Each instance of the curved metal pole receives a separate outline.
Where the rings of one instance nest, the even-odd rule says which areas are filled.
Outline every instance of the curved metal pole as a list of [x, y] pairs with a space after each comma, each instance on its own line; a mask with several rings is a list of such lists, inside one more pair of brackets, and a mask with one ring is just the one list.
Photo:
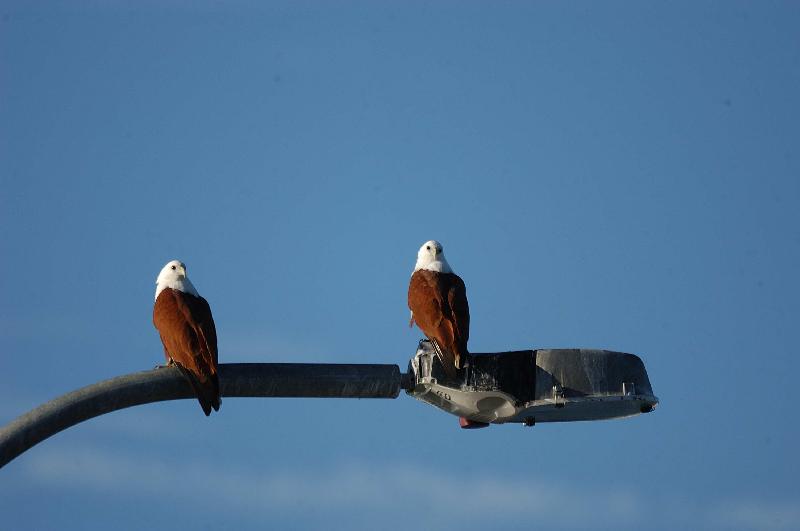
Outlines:
[[[160, 401], [194, 398], [192, 388], [176, 367], [164, 367], [117, 377], [90, 385], [56, 398], [21, 416], [0, 429], [0, 468], [39, 442], [67, 428], [94, 417], [124, 408]], [[331, 398], [397, 398], [402, 384], [402, 377], [398, 365], [354, 364], [237, 363], [219, 365], [221, 393], [222, 397], [308, 397]]]

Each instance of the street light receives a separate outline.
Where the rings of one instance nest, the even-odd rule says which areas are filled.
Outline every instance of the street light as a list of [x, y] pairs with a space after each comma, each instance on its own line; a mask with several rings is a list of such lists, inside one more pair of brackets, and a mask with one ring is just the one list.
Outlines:
[[[520, 423], [529, 426], [542, 422], [589, 420], [623, 417], [651, 411], [659, 401], [654, 395], [643, 363], [636, 355], [599, 350], [551, 349], [469, 355], [457, 379], [448, 379], [428, 341], [421, 341], [407, 373], [403, 375], [397, 365], [361, 364], [247, 363], [221, 364], [218, 369], [222, 397], [393, 398], [403, 389], [410, 395], [461, 418], [462, 427], [482, 427], [489, 424]], [[177, 367], [164, 367], [117, 377], [90, 385], [56, 398], [21, 416], [0, 429], [0, 468], [43, 440], [67, 428], [100, 415], [133, 406], [162, 401], [195, 398], [192, 388]]]

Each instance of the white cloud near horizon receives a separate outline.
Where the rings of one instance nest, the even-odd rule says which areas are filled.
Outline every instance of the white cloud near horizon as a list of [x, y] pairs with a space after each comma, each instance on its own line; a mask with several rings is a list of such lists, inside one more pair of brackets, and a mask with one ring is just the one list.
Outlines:
[[715, 507], [710, 513], [710, 522], [724, 528], [737, 529], [784, 530], [793, 530], [800, 529], [800, 500], [773, 500], [743, 499], [728, 501]]
[[[483, 527], [488, 523], [523, 522], [531, 518], [558, 528], [576, 528], [624, 523], [623, 527], [642, 521], [643, 516], [636, 492], [604, 489], [573, 488], [563, 483], [546, 481], [539, 478], [504, 478], [498, 475], [468, 475], [405, 464], [346, 463], [320, 470], [284, 468], [262, 472], [217, 466], [212, 463], [182, 461], [179, 455], [167, 454], [158, 460], [114, 453], [94, 448], [40, 451], [26, 462], [24, 473], [33, 482], [72, 489], [80, 487], [117, 495], [163, 498], [179, 503], [193, 503], [196, 492], [214, 492], [213, 511], [227, 510], [239, 513], [245, 512], [257, 518], [278, 512], [301, 516], [310, 507], [337, 514], [359, 512], [359, 522], [369, 527], [401, 508], [404, 515], [418, 519], [437, 529]], [[390, 524], [402, 528], [402, 522], [396, 521]]]
[[[235, 468], [211, 462], [185, 460], [178, 454], [166, 453], [157, 460], [86, 447], [39, 451], [28, 459], [22, 473], [34, 484], [73, 489], [78, 487], [107, 493], [111, 496], [166, 499], [175, 504], [195, 504], [198, 493], [214, 492], [214, 502], [208, 510], [250, 515], [255, 525], [268, 516], [279, 513], [301, 522], [307, 513], [336, 515], [341, 518], [359, 518], [348, 522], [348, 528], [373, 528], [378, 524], [387, 529], [407, 528], [400, 516], [424, 522], [426, 528], [446, 530], [493, 527], [524, 527], [528, 521], [555, 529], [631, 529], [643, 527], [666, 529], [677, 524], [715, 529], [795, 529], [800, 527], [800, 505], [790, 500], [782, 502], [752, 498], [747, 500], [686, 500], [676, 496], [670, 501], [652, 499], [643, 488], [613, 488], [600, 482], [595, 485], [571, 485], [564, 480], [521, 475], [511, 478], [484, 472], [472, 474], [426, 467], [418, 464], [350, 462], [319, 469], [305, 467], [295, 470], [283, 464], [269, 470]], [[386, 524], [386, 514], [398, 514], [397, 519]]]

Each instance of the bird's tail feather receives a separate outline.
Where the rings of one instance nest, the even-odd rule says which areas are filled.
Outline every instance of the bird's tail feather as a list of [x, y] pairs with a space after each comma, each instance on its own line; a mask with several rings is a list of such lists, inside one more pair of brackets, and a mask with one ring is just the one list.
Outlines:
[[215, 373], [211, 378], [210, 385], [203, 385], [197, 378], [197, 376], [179, 363], [175, 362], [175, 364], [180, 370], [183, 375], [190, 383], [205, 415], [210, 416], [212, 408], [218, 412], [221, 402], [218, 378]]
[[430, 340], [445, 372], [451, 379], [457, 379], [458, 375], [456, 370], [458, 361], [454, 354], [445, 349], [444, 350], [434, 338], [430, 338]]

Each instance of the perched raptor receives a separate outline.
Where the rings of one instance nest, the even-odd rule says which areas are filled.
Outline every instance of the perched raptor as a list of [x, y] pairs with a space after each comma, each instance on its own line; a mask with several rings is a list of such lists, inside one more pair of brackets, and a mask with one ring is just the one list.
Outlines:
[[408, 295], [408, 305], [411, 312], [410, 327], [415, 323], [431, 341], [442, 363], [443, 368], [450, 377], [455, 378], [465, 359], [469, 334], [470, 317], [465, 285], [462, 279], [454, 273], [444, 256], [442, 245], [434, 240], [424, 243], [419, 250], [415, 268], [410, 280]]
[[155, 302], [153, 314], [153, 322], [160, 335], [168, 365], [176, 364], [191, 384], [205, 414], [210, 415], [211, 409], [218, 410], [221, 402], [218, 375], [218, 358], [216, 330], [210, 307], [206, 300], [200, 296], [187, 276], [186, 267], [181, 261], [173, 260], [165, 265], [159, 274], [156, 283]]

